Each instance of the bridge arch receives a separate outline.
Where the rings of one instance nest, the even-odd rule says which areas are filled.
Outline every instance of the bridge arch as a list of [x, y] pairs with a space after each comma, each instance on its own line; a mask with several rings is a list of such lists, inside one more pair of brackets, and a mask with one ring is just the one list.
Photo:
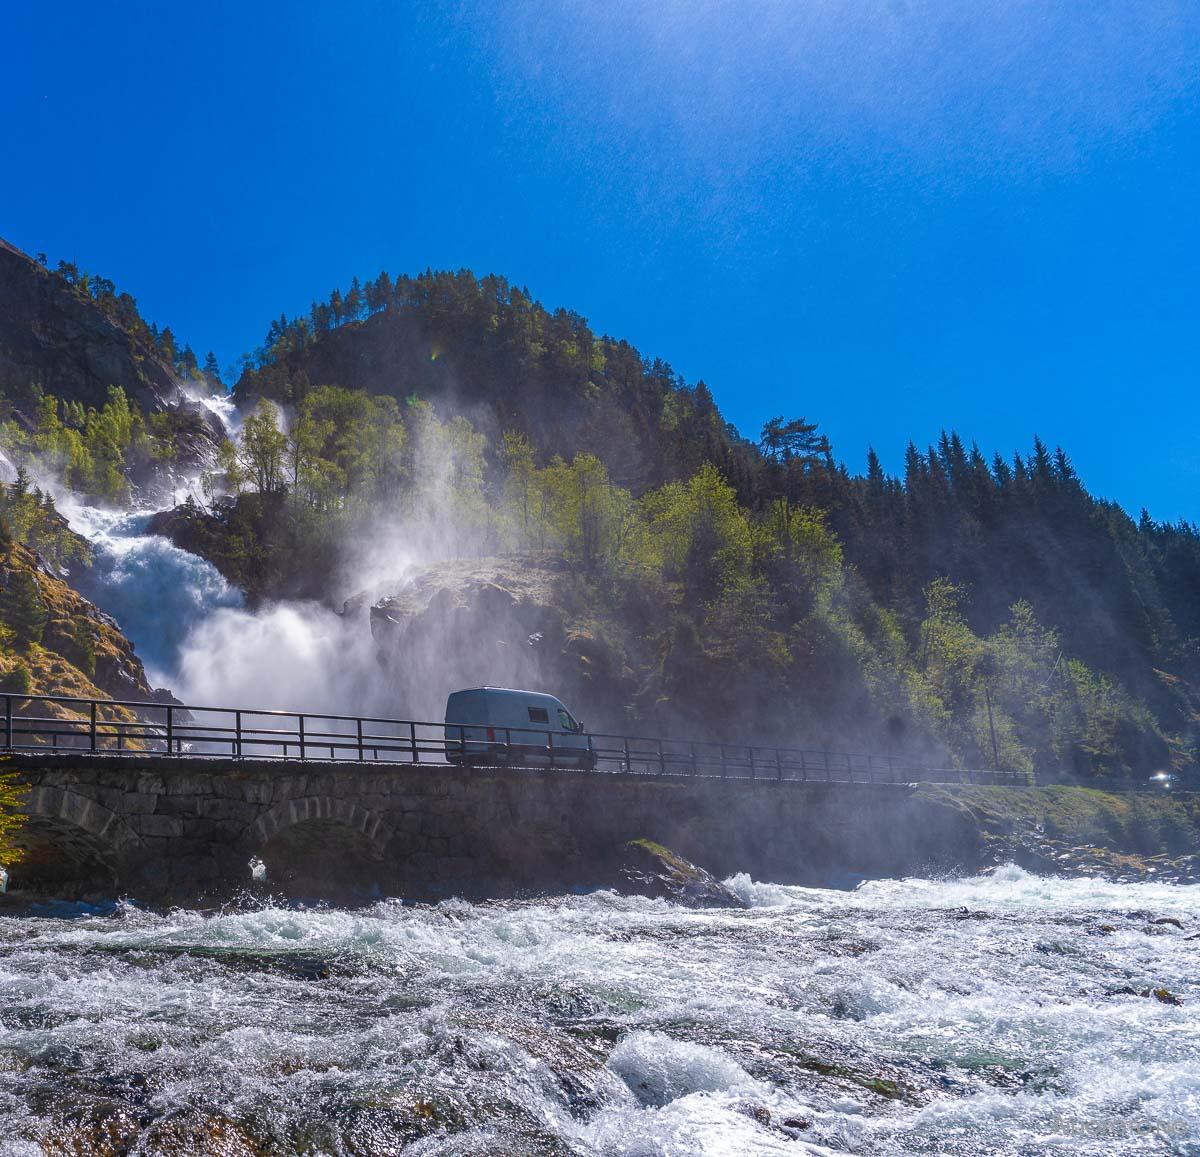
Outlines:
[[380, 815], [350, 799], [324, 795], [310, 795], [281, 802], [262, 814], [255, 823], [255, 832], [260, 843], [265, 843], [283, 831], [298, 824], [321, 823], [342, 825], [360, 832], [381, 857], [394, 834], [392, 827]]
[[142, 847], [142, 841], [133, 829], [115, 812], [87, 796], [69, 789], [43, 785], [31, 789], [24, 805], [26, 819], [17, 838], [24, 854], [11, 870], [13, 886], [34, 888], [48, 887], [59, 893], [92, 891], [100, 880], [115, 885], [119, 883], [128, 857]]
[[325, 795], [312, 795], [284, 801], [261, 815], [254, 825], [258, 855], [265, 861], [270, 885], [298, 899], [318, 897], [350, 902], [378, 894], [386, 863], [385, 856], [395, 830], [382, 816], [352, 800]]

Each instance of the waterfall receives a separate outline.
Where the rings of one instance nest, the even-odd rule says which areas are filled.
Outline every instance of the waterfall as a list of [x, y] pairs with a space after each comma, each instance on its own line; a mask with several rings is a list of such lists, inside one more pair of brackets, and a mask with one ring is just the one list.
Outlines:
[[78, 575], [78, 586], [85, 595], [116, 620], [143, 660], [150, 683], [175, 689], [191, 632], [220, 609], [241, 608], [242, 597], [209, 562], [172, 544], [168, 539], [144, 532], [150, 511], [113, 511], [83, 504], [67, 494], [60, 499], [59, 509], [74, 530], [91, 542], [95, 564]]
[[[168, 538], [145, 533], [151, 509], [115, 510], [87, 504], [49, 478], [38, 481], [53, 493], [59, 510], [74, 531], [91, 542], [95, 563], [71, 576], [79, 591], [114, 618], [133, 645], [152, 685], [166, 688], [186, 703], [353, 713], [364, 711], [394, 714], [398, 706], [382, 673], [370, 633], [362, 622], [349, 622], [322, 605], [305, 602], [280, 602], [248, 610], [239, 589], [229, 584], [209, 562], [174, 545]], [[241, 423], [231, 398], [197, 393], [194, 399], [214, 413], [233, 437]], [[0, 453], [0, 473], [6, 461]]]
[[114, 511], [84, 504], [64, 493], [58, 507], [73, 529], [91, 542], [95, 564], [72, 578], [82, 593], [115, 619], [144, 663], [149, 681], [191, 704], [240, 705], [276, 709], [395, 712], [397, 706], [381, 673], [370, 631], [359, 621], [349, 622], [327, 608], [308, 602], [282, 602], [247, 610], [240, 591], [228, 583], [210, 563], [161, 537], [144, 533], [150, 511]]

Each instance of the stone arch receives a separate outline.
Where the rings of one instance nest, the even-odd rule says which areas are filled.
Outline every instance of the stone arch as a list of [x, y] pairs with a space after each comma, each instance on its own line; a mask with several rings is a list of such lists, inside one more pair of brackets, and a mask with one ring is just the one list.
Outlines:
[[313, 822], [344, 825], [361, 833], [381, 857], [394, 835], [392, 827], [382, 817], [352, 800], [324, 795], [310, 795], [281, 802], [262, 814], [256, 822], [254, 828], [259, 844], [264, 844], [285, 830], [296, 825]]
[[258, 853], [266, 864], [269, 887], [281, 890], [297, 899], [327, 899], [348, 904], [379, 896], [384, 878], [389, 875], [386, 852], [395, 834], [392, 826], [376, 813], [351, 799], [314, 795], [284, 801], [261, 815], [254, 826]]
[[119, 815], [95, 800], [70, 789], [41, 785], [30, 790], [24, 805], [26, 820], [16, 840], [26, 854], [11, 868], [14, 886], [42, 888], [61, 894], [80, 894], [116, 886], [120, 881], [128, 856], [142, 848], [142, 840]]

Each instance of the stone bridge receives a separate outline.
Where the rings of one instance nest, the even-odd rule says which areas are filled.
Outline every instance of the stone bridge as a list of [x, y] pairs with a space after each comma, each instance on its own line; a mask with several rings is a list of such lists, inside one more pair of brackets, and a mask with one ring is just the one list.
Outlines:
[[321, 763], [75, 753], [11, 755], [0, 763], [28, 786], [24, 861], [11, 866], [11, 886], [70, 896], [126, 894], [156, 900], [218, 899], [252, 883], [251, 860], [265, 862], [271, 892], [346, 902], [384, 895], [426, 900], [455, 894], [479, 898], [607, 883], [621, 844], [632, 838], [654, 838], [720, 874], [740, 871], [781, 882], [813, 882], [837, 870], [872, 873], [908, 870], [913, 863], [962, 846], [963, 820], [954, 807], [932, 804], [911, 785], [821, 784], [430, 765]]

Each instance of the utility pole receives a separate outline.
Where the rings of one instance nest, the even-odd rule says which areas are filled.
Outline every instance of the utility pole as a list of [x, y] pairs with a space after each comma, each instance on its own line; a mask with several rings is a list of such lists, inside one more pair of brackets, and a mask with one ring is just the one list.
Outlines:
[[984, 685], [985, 701], [987, 706], [990, 736], [993, 753], [993, 765], [995, 772], [999, 771], [998, 747], [994, 725], [993, 713], [990, 695], [989, 683], [985, 680]]
[[985, 654], [980, 661], [977, 669], [982, 678], [988, 717], [990, 738], [993, 754], [993, 770], [999, 773], [999, 765], [998, 746], [994, 723], [994, 718], [990, 690], [990, 685], [997, 672], [997, 665], [994, 657], [989, 654]]

